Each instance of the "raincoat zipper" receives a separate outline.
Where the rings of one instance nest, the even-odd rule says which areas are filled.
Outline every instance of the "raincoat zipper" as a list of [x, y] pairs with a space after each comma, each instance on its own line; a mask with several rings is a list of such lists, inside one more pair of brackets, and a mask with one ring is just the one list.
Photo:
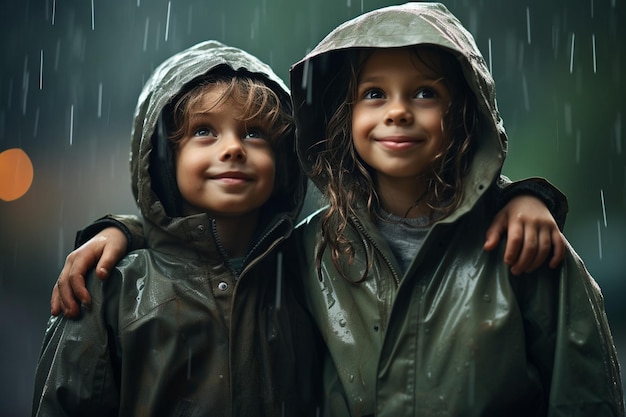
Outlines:
[[363, 234], [372, 245], [378, 252], [384, 260], [391, 271], [394, 279], [394, 280], [399, 288], [400, 283], [400, 279], [393, 265], [382, 249], [379, 246], [369, 233], [366, 230], [360, 221], [356, 216], [351, 216], [352, 221], [354, 222], [356, 226]]

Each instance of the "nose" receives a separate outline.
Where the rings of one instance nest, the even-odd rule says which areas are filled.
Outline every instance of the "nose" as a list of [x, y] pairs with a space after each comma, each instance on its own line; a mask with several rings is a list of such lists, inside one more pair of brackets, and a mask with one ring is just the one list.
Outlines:
[[242, 140], [234, 135], [224, 135], [222, 138], [222, 145], [220, 159], [223, 161], [245, 161], [246, 157], [245, 149]]
[[388, 104], [388, 108], [385, 117], [385, 123], [389, 125], [396, 124], [405, 125], [413, 123], [414, 116], [409, 104], [403, 99], [395, 99]]

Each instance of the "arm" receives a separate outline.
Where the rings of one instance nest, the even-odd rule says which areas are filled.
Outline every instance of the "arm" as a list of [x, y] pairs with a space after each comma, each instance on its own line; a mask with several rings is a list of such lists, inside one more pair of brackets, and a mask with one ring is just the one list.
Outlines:
[[548, 182], [539, 178], [534, 178], [512, 183], [505, 177], [501, 177], [498, 183], [499, 188], [498, 204], [502, 209], [496, 216], [487, 232], [484, 250], [494, 250], [502, 235], [507, 232], [507, 242], [504, 260], [511, 268], [511, 272], [515, 275], [531, 272], [541, 266], [552, 252], [549, 264], [551, 268], [556, 268], [563, 259], [565, 248], [564, 239], [559, 229], [563, 226], [568, 209], [567, 200], [563, 194]]
[[[94, 300], [93, 307], [84, 311], [81, 320], [70, 320], [65, 317], [51, 317], [47, 327], [35, 374], [32, 415], [37, 417], [60, 416], [104, 416], [117, 415], [119, 404], [119, 381], [115, 381], [120, 369], [115, 369], [116, 358], [115, 336], [117, 332], [117, 320], [116, 316], [119, 290], [114, 289], [103, 296], [103, 283], [95, 279], [92, 274], [88, 276], [90, 284], [89, 288]], [[103, 297], [112, 308], [106, 309], [102, 303]], [[122, 278], [118, 277], [111, 282], [120, 282]], [[107, 316], [107, 310], [113, 315]]]
[[83, 304], [91, 305], [91, 298], [85, 286], [85, 276], [90, 269], [96, 266], [96, 276], [101, 279], [106, 279], [111, 270], [126, 253], [144, 246], [142, 225], [140, 220], [135, 216], [119, 216], [109, 215], [96, 221], [83, 230], [77, 233], [75, 244], [77, 248], [67, 256], [65, 264], [52, 291], [51, 304], [51, 314], [55, 316], [63, 312], [66, 317], [76, 317], [80, 311], [77, 299]]

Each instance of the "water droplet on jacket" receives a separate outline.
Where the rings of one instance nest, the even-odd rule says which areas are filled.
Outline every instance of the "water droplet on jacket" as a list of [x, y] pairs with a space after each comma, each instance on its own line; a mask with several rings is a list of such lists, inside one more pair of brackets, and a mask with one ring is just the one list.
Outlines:
[[484, 294], [483, 297], [483, 301], [487, 303], [490, 303], [491, 302], [491, 298], [489, 294]]
[[343, 318], [339, 320], [339, 324], [341, 327], [345, 327], [347, 323], [345, 319], [344, 320]]

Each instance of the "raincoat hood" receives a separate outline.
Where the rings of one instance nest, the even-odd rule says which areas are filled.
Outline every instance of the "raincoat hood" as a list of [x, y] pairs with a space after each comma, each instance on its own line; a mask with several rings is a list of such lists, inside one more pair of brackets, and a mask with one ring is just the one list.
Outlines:
[[[498, 176], [506, 154], [507, 138], [496, 104], [494, 81], [472, 36], [446, 7], [439, 3], [410, 2], [403, 5], [382, 8], [362, 15], [339, 26], [328, 35], [305, 57], [291, 68], [291, 87], [298, 134], [297, 149], [305, 171], [309, 172], [315, 160], [313, 145], [325, 137], [326, 124], [338, 103], [346, 96], [348, 83], [341, 70], [345, 65], [346, 51], [355, 48], [387, 48], [420, 45], [430, 45], [444, 48], [453, 53], [459, 60], [466, 80], [477, 99], [481, 116], [477, 137], [478, 142], [470, 173], [466, 180], [464, 192], [466, 207], [472, 206], [476, 200]], [[314, 182], [321, 188], [323, 179], [315, 178]]]
[[[224, 45], [216, 41], [206, 41], [195, 45], [169, 58], [156, 68], [144, 86], [138, 100], [134, 116], [131, 147], [131, 179], [133, 194], [144, 218], [174, 234], [180, 232], [177, 218], [181, 216], [179, 209], [182, 199], [176, 184], [173, 153], [169, 146], [162, 115], [165, 107], [176, 97], [208, 73], [224, 66], [236, 71], [261, 78], [268, 86], [274, 90], [289, 110], [291, 105], [288, 88], [269, 66], [242, 50]], [[305, 177], [299, 174], [300, 170], [296, 161], [293, 136], [281, 140], [279, 146], [285, 147], [282, 154], [288, 157], [276, 158], [276, 180], [274, 194], [264, 206], [268, 216], [275, 216], [282, 213], [293, 219], [300, 210], [304, 195]]]

